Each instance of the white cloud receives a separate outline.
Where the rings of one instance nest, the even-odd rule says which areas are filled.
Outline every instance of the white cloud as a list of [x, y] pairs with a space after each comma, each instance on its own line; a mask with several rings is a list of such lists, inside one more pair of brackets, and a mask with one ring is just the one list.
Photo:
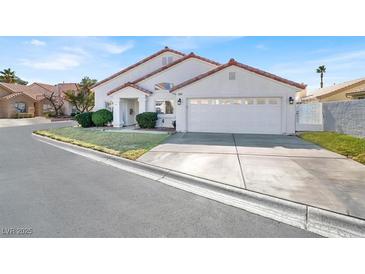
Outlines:
[[66, 52], [73, 53], [87, 56], [88, 54], [83, 48], [79, 47], [72, 47], [66, 46], [61, 49], [65, 51]]
[[256, 49], [263, 50], [268, 50], [268, 47], [263, 44], [258, 44], [257, 46], [256, 44]]
[[128, 50], [133, 48], [134, 47], [134, 43], [132, 42], [128, 42], [122, 45], [120, 45], [113, 43], [102, 43], [101, 45], [103, 49], [109, 53], [114, 54], [119, 54], [123, 53]]
[[42, 41], [35, 39], [33, 39], [28, 43], [34, 46], [44, 46], [47, 44], [43, 41]]
[[48, 59], [40, 60], [33, 60], [25, 59], [21, 60], [21, 64], [28, 67], [35, 69], [50, 70], [65, 70], [80, 66], [81, 59], [79, 55], [65, 53], [61, 53], [54, 56], [50, 56]]
[[183, 50], [192, 50], [197, 49], [201, 47], [207, 46], [219, 43], [227, 42], [235, 39], [242, 38], [240, 37], [230, 37], [226, 36], [218, 37], [213, 37], [205, 36], [207, 37], [186, 36], [179, 36], [175, 37], [171, 37], [167, 38], [159, 43], [162, 46], [167, 46], [174, 49]]

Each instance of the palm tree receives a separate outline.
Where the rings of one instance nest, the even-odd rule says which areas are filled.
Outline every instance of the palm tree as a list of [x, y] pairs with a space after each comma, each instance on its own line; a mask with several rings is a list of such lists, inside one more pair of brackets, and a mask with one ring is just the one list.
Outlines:
[[325, 72], [326, 74], [326, 67], [323, 65], [322, 65], [318, 67], [316, 71], [318, 73], [320, 73], [321, 82], [320, 83], [320, 87], [323, 88], [323, 77]]
[[9, 68], [7, 69], [2, 70], [4, 71], [0, 71], [0, 82], [9, 83], [15, 83], [17, 78], [15, 74], [15, 71], [13, 71]]
[[2, 70], [4, 71], [0, 71], [0, 82], [9, 83], [15, 83], [23, 85], [27, 85], [28, 83], [28, 82], [23, 80], [17, 76], [16, 77], [15, 71], [13, 71], [9, 68], [7, 69]]
[[92, 87], [97, 81], [98, 80], [92, 79], [88, 78], [90, 77], [85, 76], [78, 85], [80, 90], [85, 93], [89, 93], [90, 92]]
[[78, 91], [68, 91], [65, 93], [66, 97], [67, 100], [76, 107], [77, 111], [81, 113], [85, 112], [89, 112], [94, 106], [95, 101], [94, 96], [94, 92], [92, 91], [92, 87], [97, 81], [96, 79], [92, 79], [88, 77], [84, 77], [78, 85]]

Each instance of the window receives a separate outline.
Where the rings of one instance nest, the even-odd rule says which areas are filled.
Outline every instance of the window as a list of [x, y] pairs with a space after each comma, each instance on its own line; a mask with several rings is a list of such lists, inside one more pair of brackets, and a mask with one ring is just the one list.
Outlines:
[[174, 86], [173, 83], [158, 83], [160, 84], [155, 84], [155, 90], [171, 90], [173, 87]]
[[253, 105], [254, 103], [254, 99], [252, 98], [247, 98], [243, 100], [244, 102], [244, 104], [249, 105]]
[[269, 98], [268, 100], [268, 104], [273, 104], [274, 105], [278, 104], [278, 99], [276, 98]]
[[257, 98], [256, 100], [256, 104], [261, 105], [266, 104], [266, 99], [264, 98]]
[[164, 66], [173, 62], [173, 57], [171, 56], [164, 56], [166, 57], [162, 57], [162, 65]]
[[220, 98], [218, 99], [192, 99], [190, 100], [190, 104], [197, 105], [232, 105], [230, 104], [241, 105], [242, 103], [242, 99], [238, 98]]
[[197, 105], [207, 105], [213, 103], [211, 104], [215, 104], [214, 101], [215, 101], [213, 98], [212, 102], [213, 101], [212, 103], [210, 99], [191, 99], [190, 102], [190, 104]]
[[171, 100], [167, 101], [156, 101], [155, 104], [155, 109], [158, 114], [173, 114], [174, 112], [173, 101]]
[[26, 111], [26, 104], [23, 102], [16, 102], [14, 105], [15, 108], [17, 113], [25, 113]]
[[229, 72], [229, 80], [235, 80], [236, 78], [236, 73], [234, 72]]

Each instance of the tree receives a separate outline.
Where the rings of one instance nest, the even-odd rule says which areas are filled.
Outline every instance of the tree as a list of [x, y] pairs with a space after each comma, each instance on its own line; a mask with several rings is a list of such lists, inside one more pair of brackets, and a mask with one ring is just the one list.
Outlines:
[[4, 71], [0, 71], [0, 82], [9, 83], [15, 83], [16, 81], [15, 71], [13, 71], [9, 68], [7, 69], [2, 70]]
[[318, 67], [316, 71], [318, 73], [320, 73], [320, 77], [321, 81], [320, 83], [320, 87], [323, 88], [323, 77], [325, 72], [326, 74], [326, 67], [323, 65], [322, 65]]
[[55, 91], [51, 93], [46, 93], [44, 94], [44, 98], [48, 100], [51, 104], [54, 110], [55, 114], [56, 118], [57, 117], [61, 114], [61, 109], [64, 104], [64, 99], [62, 96], [61, 92], [57, 91], [57, 92]]
[[78, 85], [79, 89], [76, 91], [69, 91], [65, 92], [65, 96], [68, 101], [72, 104], [74, 105], [78, 112], [82, 113], [91, 111], [94, 106], [95, 99], [94, 98], [94, 94], [91, 88], [98, 81], [94, 79], [90, 79], [89, 77], [84, 77]]
[[27, 85], [28, 83], [28, 82], [23, 80], [17, 76], [16, 77], [15, 71], [13, 71], [9, 68], [7, 69], [2, 70], [4, 71], [0, 71], [0, 82], [9, 83], [17, 83], [23, 85]]

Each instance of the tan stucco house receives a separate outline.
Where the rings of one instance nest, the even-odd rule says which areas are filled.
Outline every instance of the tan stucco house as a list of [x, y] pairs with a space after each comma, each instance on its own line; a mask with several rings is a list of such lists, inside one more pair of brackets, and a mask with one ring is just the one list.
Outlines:
[[356, 79], [331, 86], [315, 90], [309, 95], [303, 94], [299, 101], [303, 103], [316, 102], [341, 101], [353, 100], [360, 99], [365, 99], [365, 78]]
[[[2, 83], [0, 81], [0, 118], [12, 118], [19, 117], [19, 113], [25, 114], [30, 117], [38, 116], [42, 116], [46, 113], [53, 111], [49, 101], [44, 96], [44, 94], [49, 94], [53, 92], [60, 92], [63, 97], [64, 93], [69, 90], [78, 90], [77, 84], [73, 83], [64, 83], [56, 85], [51, 85], [39, 83], [34, 83], [27, 86], [18, 84]], [[62, 110], [62, 114], [69, 115], [74, 111], [72, 104], [65, 100]]]

